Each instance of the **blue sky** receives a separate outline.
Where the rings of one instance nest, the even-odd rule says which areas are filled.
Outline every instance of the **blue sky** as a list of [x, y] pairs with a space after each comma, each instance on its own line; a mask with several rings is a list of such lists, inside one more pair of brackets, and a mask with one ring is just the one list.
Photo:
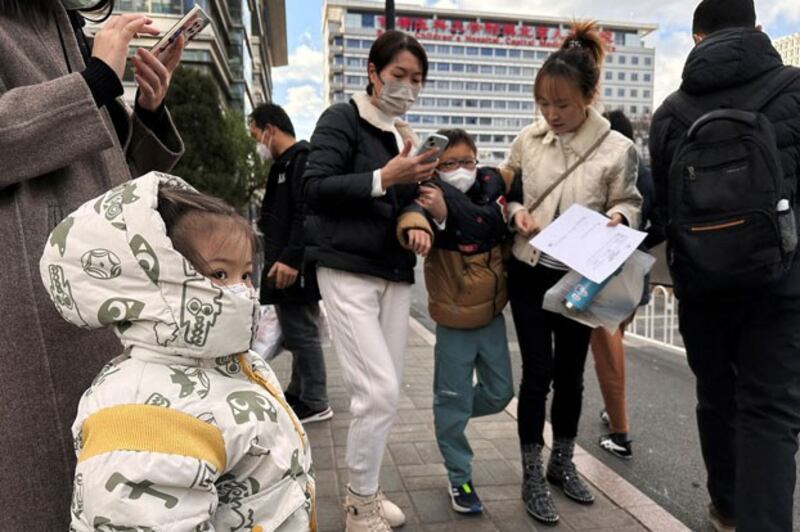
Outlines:
[[[690, 31], [691, 15], [699, 0], [558, 0], [492, 0], [492, 10], [518, 13], [525, 12], [534, 15], [553, 15], [610, 20], [649, 22], [659, 24], [659, 30], [646, 39], [647, 45], [656, 47], [655, 105], [659, 104], [680, 82], [680, 75], [685, 58], [692, 46]], [[290, 57], [290, 66], [274, 69], [273, 74], [275, 82], [273, 100], [286, 108], [294, 123], [299, 138], [309, 138], [320, 112], [325, 108], [322, 92], [322, 0], [286, 0], [288, 45]], [[799, 0], [756, 0], [759, 21], [770, 36], [774, 38], [800, 31], [800, 10], [797, 6]], [[486, 4], [485, 0], [413, 0], [403, 3], [420, 4], [482, 11]]]

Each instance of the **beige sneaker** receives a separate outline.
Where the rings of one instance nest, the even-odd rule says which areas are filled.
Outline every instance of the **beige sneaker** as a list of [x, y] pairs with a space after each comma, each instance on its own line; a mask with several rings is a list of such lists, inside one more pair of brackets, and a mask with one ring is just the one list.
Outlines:
[[393, 502], [387, 499], [383, 491], [379, 489], [376, 495], [381, 505], [384, 517], [392, 528], [396, 528], [401, 527], [405, 524], [406, 518], [402, 510]]
[[346, 519], [345, 532], [391, 532], [391, 528], [388, 522], [384, 516], [382, 502], [379, 498], [379, 492], [371, 496], [366, 497], [355, 494], [348, 485], [345, 502]]

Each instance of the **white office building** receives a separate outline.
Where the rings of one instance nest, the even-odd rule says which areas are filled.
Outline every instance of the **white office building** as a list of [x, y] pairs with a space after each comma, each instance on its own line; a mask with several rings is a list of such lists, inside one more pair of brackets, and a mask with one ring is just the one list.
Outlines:
[[[413, 34], [427, 49], [430, 64], [427, 83], [417, 103], [406, 117], [421, 137], [440, 128], [457, 127], [465, 129], [475, 136], [481, 162], [492, 164], [502, 161], [518, 131], [535, 120], [536, 108], [533, 98], [533, 83], [538, 70], [567, 34], [571, 19], [432, 8], [398, 4], [395, 28]], [[327, 0], [323, 7], [324, 42], [326, 62], [325, 93], [328, 103], [347, 101], [353, 93], [364, 89], [368, 83], [367, 72], [368, 52], [375, 38], [385, 31], [383, 4], [360, 0]], [[622, 109], [633, 119], [648, 119], [653, 109], [655, 49], [644, 46], [643, 37], [656, 29], [656, 25], [605, 21], [600, 24], [611, 51], [604, 68], [600, 97], [606, 109]]]
[[785, 64], [789, 65], [800, 66], [800, 33], [795, 33], [795, 34], [780, 38], [774, 41], [774, 46], [781, 55]]

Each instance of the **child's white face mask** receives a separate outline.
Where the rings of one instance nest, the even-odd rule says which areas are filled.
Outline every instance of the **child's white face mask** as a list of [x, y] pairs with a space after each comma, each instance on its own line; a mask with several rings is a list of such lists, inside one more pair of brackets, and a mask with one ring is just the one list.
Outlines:
[[465, 193], [472, 187], [476, 180], [477, 174], [477, 169], [470, 170], [460, 167], [450, 172], [438, 172], [442, 180], [458, 189], [463, 193]]

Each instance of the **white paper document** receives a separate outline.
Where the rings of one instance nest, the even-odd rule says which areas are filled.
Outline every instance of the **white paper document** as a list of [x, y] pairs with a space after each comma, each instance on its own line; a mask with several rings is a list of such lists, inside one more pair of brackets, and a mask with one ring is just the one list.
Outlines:
[[621, 225], [614, 227], [607, 227], [609, 220], [606, 216], [579, 205], [574, 204], [540, 233], [531, 240], [530, 244], [542, 252], [560, 261], [587, 278], [595, 282], [600, 283], [617, 271], [645, 239], [646, 233]]

